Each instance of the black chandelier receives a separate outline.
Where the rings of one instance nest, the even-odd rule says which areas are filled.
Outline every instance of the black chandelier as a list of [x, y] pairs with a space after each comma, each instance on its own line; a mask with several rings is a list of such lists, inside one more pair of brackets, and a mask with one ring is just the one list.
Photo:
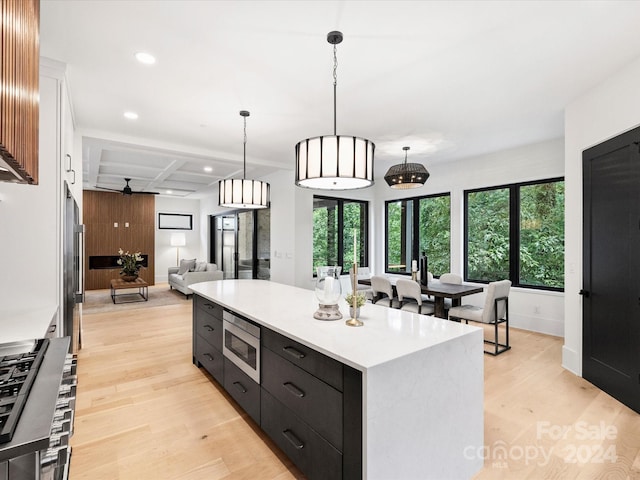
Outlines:
[[429, 177], [430, 175], [426, 168], [422, 164], [414, 163], [407, 163], [407, 153], [410, 147], [406, 146], [402, 148], [405, 152], [405, 156], [404, 163], [395, 165], [389, 168], [384, 177], [386, 182], [391, 188], [398, 189], [406, 189], [417, 188], [423, 186]]

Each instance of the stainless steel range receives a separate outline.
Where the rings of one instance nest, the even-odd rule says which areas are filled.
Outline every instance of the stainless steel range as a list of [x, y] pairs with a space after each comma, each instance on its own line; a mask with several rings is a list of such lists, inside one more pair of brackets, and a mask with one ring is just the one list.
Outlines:
[[77, 380], [75, 373], [75, 358], [67, 353], [69, 348], [69, 336], [64, 338], [42, 339], [26, 342], [0, 345], [0, 480], [55, 480], [67, 478], [70, 455], [69, 439], [73, 430], [73, 412], [75, 405], [75, 387]]
[[[48, 340], [44, 339], [35, 343], [29, 352], [23, 353], [1, 355], [0, 350], [0, 443], [5, 443], [12, 439], [20, 415], [22, 411], [48, 344]], [[15, 350], [19, 346], [13, 345], [10, 349]], [[5, 352], [9, 352], [9, 347], [5, 345]]]

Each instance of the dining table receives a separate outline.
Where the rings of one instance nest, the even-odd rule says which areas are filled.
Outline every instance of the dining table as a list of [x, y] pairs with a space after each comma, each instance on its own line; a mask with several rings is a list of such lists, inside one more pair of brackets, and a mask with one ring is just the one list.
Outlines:
[[[445, 299], [450, 298], [453, 306], [457, 306], [461, 305], [461, 299], [465, 296], [483, 292], [484, 288], [476, 285], [443, 283], [434, 279], [426, 284], [419, 283], [423, 294], [434, 296], [434, 316], [447, 319], [447, 310], [445, 307]], [[371, 280], [368, 278], [359, 278], [358, 283], [371, 286]], [[395, 290], [395, 281], [399, 278], [405, 278], [396, 276], [387, 276]]]

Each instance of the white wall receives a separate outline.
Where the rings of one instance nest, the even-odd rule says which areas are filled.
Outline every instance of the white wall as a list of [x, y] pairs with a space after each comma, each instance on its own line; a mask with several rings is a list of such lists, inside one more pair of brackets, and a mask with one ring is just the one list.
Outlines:
[[[551, 141], [499, 152], [451, 163], [430, 165], [425, 161], [431, 175], [425, 187], [418, 190], [403, 192], [390, 189], [384, 181], [379, 181], [371, 188], [346, 192], [323, 192], [295, 187], [293, 170], [280, 172], [260, 179], [270, 182], [271, 189], [271, 280], [310, 289], [315, 285], [312, 274], [312, 226], [313, 194], [345, 198], [362, 199], [370, 201], [370, 225], [369, 238], [370, 266], [373, 272], [384, 273], [384, 201], [393, 199], [435, 193], [451, 192], [452, 208], [452, 271], [462, 274], [463, 230], [463, 191], [467, 189], [564, 176], [564, 144], [562, 138]], [[510, 309], [513, 326], [560, 336], [563, 332], [564, 301], [562, 293], [513, 288]], [[202, 217], [225, 210], [217, 207], [217, 192], [202, 202]], [[477, 295], [464, 300], [470, 303], [482, 304], [484, 295]]]
[[[179, 259], [190, 259], [195, 258], [199, 261], [207, 261], [207, 240], [202, 238], [202, 225], [200, 211], [200, 200], [194, 200], [162, 196], [156, 196], [155, 201], [155, 220], [156, 224], [155, 235], [155, 283], [168, 282], [168, 267], [177, 266], [176, 259], [177, 247], [170, 246], [170, 240], [173, 233], [180, 232], [185, 234], [186, 242], [185, 247], [179, 247]], [[158, 216], [159, 212], [166, 213], [193, 214], [193, 230], [172, 230], [158, 229]]]
[[57, 162], [57, 153], [60, 147], [59, 128], [60, 110], [59, 85], [65, 72], [41, 64], [40, 73], [39, 163], [39, 185], [0, 183], [0, 260], [4, 273], [0, 277], [0, 315], [6, 315], [9, 311], [53, 306], [59, 307], [62, 293], [61, 278], [62, 250], [61, 214], [62, 194], [60, 174]]
[[565, 182], [566, 190], [565, 213], [565, 324], [563, 354], [563, 366], [579, 375], [582, 375], [582, 298], [577, 294], [582, 287], [583, 268], [582, 263], [582, 152], [586, 149], [638, 126], [640, 122], [640, 57], [617, 73], [569, 105], [565, 111]]

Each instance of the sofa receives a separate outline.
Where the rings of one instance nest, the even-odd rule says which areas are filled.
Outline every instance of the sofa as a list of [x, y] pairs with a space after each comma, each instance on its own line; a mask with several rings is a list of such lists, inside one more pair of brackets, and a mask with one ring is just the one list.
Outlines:
[[224, 277], [223, 271], [217, 269], [217, 265], [213, 263], [201, 262], [197, 262], [195, 258], [190, 260], [180, 260], [179, 267], [168, 267], [168, 282], [171, 289], [175, 289], [182, 292], [187, 298], [194, 293], [189, 287], [191, 284], [208, 281], [217, 280], [222, 280]]

